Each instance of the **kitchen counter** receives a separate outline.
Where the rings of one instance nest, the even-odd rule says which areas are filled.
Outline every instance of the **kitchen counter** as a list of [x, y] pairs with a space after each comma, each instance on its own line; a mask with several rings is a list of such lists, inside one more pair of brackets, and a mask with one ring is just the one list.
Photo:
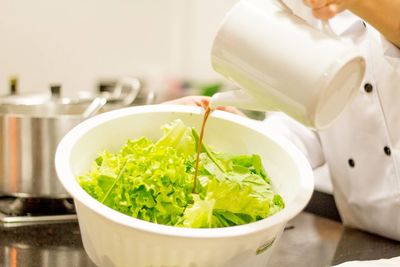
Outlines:
[[[360, 231], [344, 227], [341, 223], [306, 212], [303, 212], [288, 223], [281, 240], [278, 244], [269, 263], [268, 267], [323, 267], [337, 264], [351, 260], [369, 260], [383, 258], [388, 258], [400, 255], [400, 242], [393, 241]], [[76, 222], [69, 223], [49, 224], [9, 228], [0, 228], [0, 267], [65, 267], [94, 267], [84, 250], [82, 245], [79, 228]]]

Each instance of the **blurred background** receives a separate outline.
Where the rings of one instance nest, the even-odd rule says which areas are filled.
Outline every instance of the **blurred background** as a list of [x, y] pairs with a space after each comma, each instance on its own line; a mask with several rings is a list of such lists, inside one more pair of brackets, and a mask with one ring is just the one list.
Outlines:
[[210, 63], [210, 49], [214, 35], [223, 16], [237, 0], [71, 0], [67, 1], [53, 0], [0, 0], [0, 95], [9, 94], [11, 81], [17, 79], [18, 92], [39, 92], [48, 90], [50, 83], [62, 86], [62, 94], [68, 96], [83, 90], [96, 91], [101, 86], [125, 76], [139, 77], [150, 87], [157, 91], [157, 102], [177, 97], [183, 94], [198, 93], [211, 94], [225, 85], [225, 81], [212, 70]]

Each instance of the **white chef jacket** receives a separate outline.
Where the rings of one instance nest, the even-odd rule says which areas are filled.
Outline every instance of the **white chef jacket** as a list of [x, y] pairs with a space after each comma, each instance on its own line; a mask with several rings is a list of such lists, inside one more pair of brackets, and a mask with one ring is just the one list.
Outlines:
[[[346, 11], [333, 18], [330, 23], [335, 33], [355, 44], [364, 53], [367, 63], [366, 75], [357, 95], [331, 127], [323, 132], [315, 133], [301, 125], [282, 113], [276, 112], [267, 114], [265, 124], [269, 131], [277, 131], [287, 137], [304, 152], [313, 167], [317, 167], [325, 162], [329, 165], [334, 197], [343, 222], [347, 226], [358, 228], [390, 238], [400, 240], [400, 50], [390, 43], [373, 28], [359, 18]], [[293, 8], [293, 0], [283, 0], [289, 6]]]

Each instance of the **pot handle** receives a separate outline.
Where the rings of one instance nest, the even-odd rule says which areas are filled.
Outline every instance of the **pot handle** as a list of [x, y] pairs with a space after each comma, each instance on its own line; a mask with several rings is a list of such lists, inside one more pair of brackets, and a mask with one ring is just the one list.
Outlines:
[[[111, 97], [113, 101], [120, 101], [122, 102], [124, 106], [128, 106], [135, 100], [138, 95], [142, 85], [139, 79], [131, 77], [124, 77], [118, 81], [112, 93]], [[124, 88], [128, 88], [128, 92], [124, 94]]]
[[101, 97], [96, 97], [91, 103], [84, 111], [82, 114], [83, 118], [85, 119], [95, 115], [107, 102], [107, 99], [104, 97], [99, 96]]

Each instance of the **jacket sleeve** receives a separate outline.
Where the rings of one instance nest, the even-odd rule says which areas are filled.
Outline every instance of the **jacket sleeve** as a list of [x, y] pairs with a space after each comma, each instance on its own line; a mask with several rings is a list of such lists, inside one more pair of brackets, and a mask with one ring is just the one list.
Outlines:
[[382, 35], [380, 35], [380, 39], [384, 54], [383, 54], [385, 58], [393, 67], [396, 71], [400, 73], [400, 48], [396, 47], [394, 44], [389, 41]]
[[317, 133], [299, 123], [285, 114], [281, 112], [270, 112], [266, 114], [266, 119], [264, 120], [264, 124], [267, 131], [271, 131], [284, 137], [292, 143], [305, 155], [313, 169], [319, 167], [325, 163], [325, 159], [323, 155], [323, 152], [319, 137]]

